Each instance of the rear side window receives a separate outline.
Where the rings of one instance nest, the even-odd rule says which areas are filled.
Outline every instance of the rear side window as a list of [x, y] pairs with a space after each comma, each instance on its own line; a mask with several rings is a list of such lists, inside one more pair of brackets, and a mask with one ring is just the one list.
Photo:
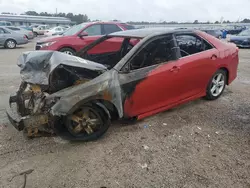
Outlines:
[[117, 25], [113, 24], [105, 24], [103, 25], [105, 34], [109, 34], [114, 32], [121, 31], [121, 30]]
[[11, 26], [11, 23], [7, 22], [6, 24], [7, 26]]
[[136, 28], [132, 25], [123, 24], [122, 27], [123, 27], [127, 30], [131, 30]]
[[197, 36], [192, 34], [181, 34], [176, 36], [177, 43], [180, 49], [181, 55], [183, 57], [194, 54], [202, 52], [213, 48], [209, 43]]

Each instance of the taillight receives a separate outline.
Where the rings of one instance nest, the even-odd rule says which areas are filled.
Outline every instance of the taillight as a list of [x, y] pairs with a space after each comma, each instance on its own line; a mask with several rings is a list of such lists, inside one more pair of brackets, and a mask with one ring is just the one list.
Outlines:
[[25, 35], [24, 34], [23, 38], [27, 39], [27, 36]]

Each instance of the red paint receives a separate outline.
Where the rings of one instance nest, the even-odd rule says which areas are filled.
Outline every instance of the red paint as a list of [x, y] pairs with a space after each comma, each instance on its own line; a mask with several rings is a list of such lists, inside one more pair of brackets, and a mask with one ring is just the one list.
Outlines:
[[228, 85], [237, 77], [238, 57], [238, 48], [234, 45], [225, 43], [205, 33], [197, 31], [197, 34], [208, 41], [213, 44], [216, 48], [182, 58], [181, 59], [163, 64], [150, 72], [146, 78], [136, 86], [135, 90], [130, 98], [127, 99], [124, 104], [124, 113], [128, 116], [132, 117], [136, 116], [140, 119], [160, 112], [181, 104], [201, 97], [206, 95], [206, 89], [210, 80], [216, 71], [221, 68], [227, 69], [229, 73], [229, 78]]
[[[93, 22], [88, 24], [79, 31], [79, 32], [74, 35], [68, 36], [60, 36], [48, 37], [40, 40], [39, 42], [43, 42], [44, 43], [53, 41], [57, 41], [55, 43], [50, 46], [41, 48], [40, 50], [51, 50], [58, 51], [63, 48], [71, 48], [75, 50], [76, 51], [78, 51], [89, 44], [101, 37], [101, 35], [97, 36], [89, 36], [79, 37], [78, 35], [84, 31], [84, 30], [93, 25], [100, 24], [100, 25], [107, 24], [111, 24], [116, 25], [123, 30], [126, 30], [126, 24], [115, 22]], [[122, 39], [115, 39], [113, 38], [102, 43], [99, 48], [93, 48], [98, 50], [93, 51], [90, 51], [90, 53], [102, 53], [106, 52], [117, 51], [120, 49]], [[101, 46], [105, 45], [105, 47], [104, 48]]]

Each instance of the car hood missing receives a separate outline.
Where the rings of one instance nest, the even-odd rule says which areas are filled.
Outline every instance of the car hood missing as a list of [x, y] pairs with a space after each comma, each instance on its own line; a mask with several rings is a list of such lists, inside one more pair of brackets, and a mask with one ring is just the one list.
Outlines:
[[51, 73], [56, 67], [65, 65], [74, 67], [83, 68], [103, 73], [103, 72], [107, 71], [107, 69], [104, 65], [87, 60], [83, 59], [79, 57], [68, 55], [60, 52], [54, 51], [33, 51], [29, 52], [24, 52], [19, 58], [17, 64], [20, 68], [20, 74], [23, 81], [30, 83], [42, 85], [49, 85], [49, 77]]

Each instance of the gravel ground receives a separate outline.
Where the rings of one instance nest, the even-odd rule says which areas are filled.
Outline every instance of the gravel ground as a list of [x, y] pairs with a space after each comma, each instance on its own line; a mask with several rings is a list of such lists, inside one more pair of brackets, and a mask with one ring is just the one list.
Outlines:
[[226, 88], [224, 95], [216, 101], [209, 102], [202, 99], [194, 101], [130, 125], [113, 124], [104, 137], [94, 142], [83, 143], [79, 142], [68, 142], [56, 137], [52, 138], [39, 138], [31, 140], [26, 140], [21, 133], [15, 130], [9, 123], [5, 114], [5, 108], [9, 94], [15, 91], [20, 83], [19, 70], [15, 62], [21, 52], [34, 49], [34, 41], [27, 45], [13, 50], [0, 49], [0, 94], [1, 98], [0, 105], [0, 188], [10, 187], [14, 188], [19, 187], [23, 184], [24, 176], [17, 176], [10, 182], [10, 178], [16, 174], [29, 169], [35, 169], [32, 173], [28, 175], [26, 188], [78, 188], [89, 187], [93, 188], [108, 187], [191, 187], [250, 188], [250, 76], [250, 50], [240, 50], [240, 61], [238, 77], [233, 84]]

